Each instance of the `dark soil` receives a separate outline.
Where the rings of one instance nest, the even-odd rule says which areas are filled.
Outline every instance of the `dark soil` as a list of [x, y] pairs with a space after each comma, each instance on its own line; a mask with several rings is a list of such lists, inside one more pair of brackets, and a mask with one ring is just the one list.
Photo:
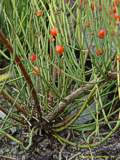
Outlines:
[[[19, 145], [14, 142], [12, 142], [5, 138], [1, 138], [0, 141], [0, 159], [3, 160], [8, 160], [6, 159], [13, 160], [84, 160], [82, 159], [88, 160], [92, 160], [90, 159], [97, 160], [104, 160], [102, 159], [111, 160], [119, 160], [120, 158], [120, 130], [118, 130], [106, 143], [96, 148], [92, 149], [78, 149], [74, 147], [66, 145], [62, 145], [53, 138], [49, 136], [41, 135], [37, 135], [33, 137], [33, 143], [31, 147], [28, 151], [23, 151], [20, 147]], [[78, 142], [82, 142], [84, 140], [79, 136], [74, 138], [80, 141]]]
[[[61, 144], [51, 136], [43, 133], [42, 135], [36, 135], [33, 137], [33, 141], [32, 145], [28, 151], [25, 151], [16, 143], [7, 139], [7, 138], [0, 135], [0, 160], [85, 160], [105, 160], [103, 159], [110, 160], [119, 160], [120, 158], [120, 129], [118, 129], [118, 131], [112, 135], [112, 137], [108, 139], [106, 143], [93, 149], [78, 149], [78, 148], [67, 145], [63, 145]], [[11, 134], [19, 139], [22, 139], [22, 141], [25, 141], [24, 134], [25, 136], [25, 130], [23, 129], [13, 128], [10, 133]], [[81, 144], [82, 144], [84, 140], [82, 136], [78, 134], [69, 133], [69, 139], [75, 140]], [[6, 103], [1, 96], [0, 101], [0, 105], [6, 107]], [[108, 131], [107, 128], [103, 127], [103, 131], [104, 133]], [[68, 133], [62, 133], [64, 137], [68, 137]]]

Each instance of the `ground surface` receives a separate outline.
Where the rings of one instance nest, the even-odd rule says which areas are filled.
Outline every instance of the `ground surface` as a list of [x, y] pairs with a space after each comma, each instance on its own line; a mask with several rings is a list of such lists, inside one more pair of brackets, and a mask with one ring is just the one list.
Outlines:
[[[77, 149], [73, 147], [69, 146], [63, 146], [54, 140], [54, 139], [47, 136], [35, 136], [33, 139], [33, 144], [29, 150], [25, 152], [14, 142], [9, 141], [5, 138], [1, 138], [0, 141], [0, 159], [7, 160], [7, 159], [16, 160], [80, 160], [84, 159], [89, 160], [93, 158], [91, 158], [87, 156], [91, 156], [95, 157], [93, 159], [96, 160], [101, 160], [105, 159], [110, 160], [116, 159], [119, 160], [120, 158], [120, 128], [106, 143], [94, 149]], [[78, 141], [82, 141], [82, 138], [81, 140], [79, 136], [78, 138]]]
[[[113, 136], [109, 138], [106, 143], [94, 149], [78, 149], [74, 147], [66, 145], [62, 145], [53, 138], [51, 136], [43, 134], [41, 135], [37, 135], [33, 137], [33, 143], [29, 150], [27, 151], [23, 151], [18, 144], [7, 139], [7, 138], [0, 136], [0, 160], [85, 160], [89, 160], [93, 159], [90, 157], [94, 157], [93, 160], [101, 160], [105, 159], [110, 160], [119, 160], [120, 158], [120, 129], [118, 129], [118, 131], [112, 135]], [[23, 138], [25, 134], [25, 130], [23, 129], [18, 129], [16, 128], [11, 130], [11, 134], [19, 139], [23, 139]], [[67, 134], [63, 133], [65, 137], [69, 137], [69, 139], [74, 139], [80, 143], [84, 142], [83, 141], [83, 137], [82, 139], [81, 135], [75, 134], [71, 133]], [[5, 106], [6, 106], [6, 102], [4, 101], [2, 97], [0, 97], [0, 105]], [[106, 129], [103, 127], [104, 132], [107, 132], [107, 127]]]

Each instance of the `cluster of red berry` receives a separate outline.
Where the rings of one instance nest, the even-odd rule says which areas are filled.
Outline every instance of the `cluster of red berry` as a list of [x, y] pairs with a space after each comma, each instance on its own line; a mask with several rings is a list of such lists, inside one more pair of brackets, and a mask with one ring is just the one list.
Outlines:
[[[120, 15], [118, 13], [118, 5], [120, 4], [120, 0], [114, 0], [113, 3], [113, 7], [111, 11], [110, 11], [112, 16], [116, 21], [116, 23], [120, 22]], [[50, 29], [50, 35], [52, 36], [51, 41], [51, 42], [55, 40], [58, 34], [58, 29], [55, 27], [54, 27]], [[101, 28], [98, 32], [98, 38], [102, 40], [103, 39], [105, 38], [107, 34], [107, 30], [105, 28]], [[63, 55], [64, 49], [65, 48], [61, 45], [56, 45], [55, 47], [56, 53], [60, 55], [60, 56]], [[95, 1], [93, 0], [91, 3], [91, 9], [93, 13], [95, 11], [97, 7]], [[35, 62], [37, 59], [37, 55], [34, 53], [32, 53], [30, 58], [31, 62]], [[103, 55], [103, 50], [99, 48], [97, 49], [96, 50], [96, 55], [98, 56]], [[87, 4], [87, 0], [80, 0], [80, 4], [81, 6]], [[39, 11], [34, 14], [37, 16], [43, 16], [43, 12], [41, 11]], [[102, 10], [102, 6], [100, 4], [99, 8], [100, 12]], [[86, 25], [88, 26], [88, 22]], [[90, 24], [89, 25], [90, 27]]]
[[[63, 55], [64, 49], [65, 48], [61, 45], [56, 45], [55, 47], [56, 53], [60, 55], [60, 56]], [[58, 29], [55, 27], [53, 27], [52, 29], [51, 27], [50, 34], [54, 40], [58, 34]], [[33, 52], [30, 56], [30, 60], [32, 63], [36, 62], [38, 58], [36, 54], [34, 53]], [[38, 75], [40, 74], [40, 71], [38, 67], [36, 66], [34, 66], [33, 69], [33, 74]]]
[[[62, 55], [64, 51], [64, 47], [61, 45], [56, 45], [55, 49], [58, 54], [61, 55]], [[56, 38], [57, 34], [58, 36], [58, 32], [57, 28], [53, 27], [55, 28], [52, 28], [50, 31], [50, 35], [53, 37], [51, 38]], [[37, 55], [34, 53], [32, 53], [30, 57], [31, 62], [35, 62], [37, 59]]]
[[[55, 27], [53, 27], [52, 29], [51, 27], [50, 34], [52, 37], [52, 38], [56, 38], [56, 37], [58, 34], [58, 29]], [[56, 49], [55, 47], [57, 53], [60, 55], [62, 55], [64, 51], [64, 47], [61, 45], [56, 45]]]

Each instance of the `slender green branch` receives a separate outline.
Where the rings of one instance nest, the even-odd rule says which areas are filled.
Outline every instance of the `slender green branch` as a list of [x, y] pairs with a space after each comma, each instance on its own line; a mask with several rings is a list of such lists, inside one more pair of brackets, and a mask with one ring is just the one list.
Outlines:
[[[15, 104], [16, 107], [18, 112], [20, 112], [24, 114], [24, 115], [28, 115], [30, 113], [26, 110], [28, 109], [23, 105], [16, 101]], [[5, 89], [1, 91], [0, 94], [3, 95], [4, 98], [12, 104], [14, 103], [14, 99]]]
[[[19, 119], [16, 117], [12, 115], [9, 116], [9, 117], [14, 120], [22, 124], [23, 125], [25, 125], [25, 121], [24, 123], [23, 119], [19, 118]], [[0, 109], [6, 116], [8, 113], [4, 108], [0, 106]]]
[[[25, 68], [22, 63], [19, 57], [17, 56], [15, 56], [15, 61], [17, 65], [18, 63], [19, 69], [20, 67], [21, 72], [23, 75], [30, 88], [30, 90], [32, 94], [35, 104], [34, 104], [38, 112], [38, 116], [42, 121], [42, 113], [41, 108], [43, 107], [40, 106], [36, 91], [33, 84], [31, 79]], [[1, 32], [0, 33], [0, 41], [4, 46], [5, 44], [5, 46], [11, 54], [12, 52], [13, 54], [13, 49], [10, 43], [6, 38], [4, 34]]]
[[59, 135], [55, 133], [53, 133], [53, 135], [59, 142], [63, 144], [64, 143], [71, 145], [78, 148], [92, 148], [96, 147], [101, 144], [105, 142], [120, 126], [120, 112], [119, 115], [118, 120], [115, 126], [110, 132], [107, 136], [106, 136], [99, 142], [97, 142], [93, 144], [87, 144], [83, 145], [75, 143], [76, 142], [72, 142], [68, 140], [67, 140]]

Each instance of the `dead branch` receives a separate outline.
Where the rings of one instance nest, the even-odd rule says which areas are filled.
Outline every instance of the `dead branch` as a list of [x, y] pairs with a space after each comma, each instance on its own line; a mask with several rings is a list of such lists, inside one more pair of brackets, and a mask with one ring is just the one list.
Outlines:
[[65, 109], [67, 106], [68, 105], [71, 103], [83, 93], [91, 89], [92, 89], [96, 82], [94, 81], [88, 84], [86, 84], [77, 89], [69, 95], [64, 98], [65, 99], [61, 101], [56, 107], [54, 111], [49, 113], [45, 118], [46, 119], [47, 119], [49, 123], [56, 118], [57, 115], [58, 117], [58, 114], [62, 113]]

